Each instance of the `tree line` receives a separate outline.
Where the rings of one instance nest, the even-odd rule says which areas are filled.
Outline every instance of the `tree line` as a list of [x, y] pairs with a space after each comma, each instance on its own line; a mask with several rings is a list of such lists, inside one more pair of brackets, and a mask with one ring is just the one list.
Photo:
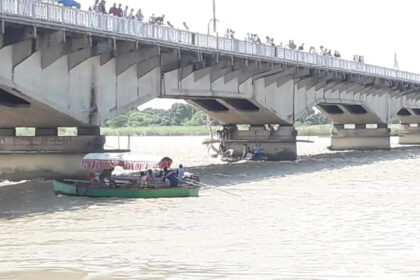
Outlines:
[[175, 103], [168, 110], [162, 109], [149, 108], [142, 110], [134, 110], [122, 115], [118, 116], [115, 118], [106, 122], [104, 126], [113, 128], [130, 127], [160, 126], [200, 126], [205, 124], [205, 121], [203, 117], [205, 114], [194, 107], [192, 105], [180, 103]]
[[[206, 114], [189, 104], [179, 103], [175, 103], [168, 110], [162, 109], [149, 108], [142, 110], [134, 110], [122, 115], [118, 116], [115, 118], [106, 122], [104, 126], [112, 128], [133, 127], [162, 126], [201, 126], [206, 124]], [[330, 123], [327, 117], [318, 112], [311, 110], [297, 120], [300, 124], [313, 125], [326, 124]]]

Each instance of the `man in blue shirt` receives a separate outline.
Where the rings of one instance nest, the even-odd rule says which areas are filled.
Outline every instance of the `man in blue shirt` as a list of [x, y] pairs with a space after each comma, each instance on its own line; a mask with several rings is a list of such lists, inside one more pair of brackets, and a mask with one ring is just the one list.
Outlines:
[[254, 153], [253, 158], [254, 160], [258, 160], [260, 157], [261, 148], [259, 144], [256, 144], [254, 147]]
[[179, 165], [178, 173], [178, 177], [180, 180], [184, 177], [185, 171], [185, 170], [182, 164]]

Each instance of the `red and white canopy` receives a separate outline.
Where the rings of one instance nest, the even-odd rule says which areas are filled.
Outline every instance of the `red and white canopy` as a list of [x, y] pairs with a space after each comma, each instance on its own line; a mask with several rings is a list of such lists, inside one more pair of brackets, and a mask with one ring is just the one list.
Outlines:
[[173, 161], [168, 157], [163, 158], [154, 156], [146, 156], [133, 153], [92, 153], [85, 156], [82, 162], [82, 167], [88, 169], [93, 169], [100, 170], [111, 169], [119, 166], [126, 170], [145, 170], [149, 169], [170, 167]]

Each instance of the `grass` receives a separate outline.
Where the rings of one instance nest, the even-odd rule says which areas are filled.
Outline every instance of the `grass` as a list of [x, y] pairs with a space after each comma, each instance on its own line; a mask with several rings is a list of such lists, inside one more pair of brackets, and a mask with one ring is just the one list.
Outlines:
[[184, 136], [188, 135], [195, 136], [200, 136], [209, 135], [208, 129], [204, 126], [151, 126], [149, 127], [135, 127], [113, 128], [102, 128], [101, 131], [102, 135], [109, 136], [114, 136], [118, 135], [125, 136]]

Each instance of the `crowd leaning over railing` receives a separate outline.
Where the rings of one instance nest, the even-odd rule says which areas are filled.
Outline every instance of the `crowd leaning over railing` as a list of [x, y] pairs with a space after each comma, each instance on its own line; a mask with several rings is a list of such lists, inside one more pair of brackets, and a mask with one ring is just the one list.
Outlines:
[[[109, 9], [107, 9], [105, 0], [95, 0], [94, 5], [88, 8], [89, 11], [102, 14], [106, 14], [117, 17], [144, 22], [145, 18], [141, 9], [136, 10], [126, 5], [123, 10], [123, 5], [115, 3]], [[258, 34], [248, 33], [244, 41], [256, 44], [263, 44], [273, 47], [283, 48], [287, 48], [291, 50], [305, 51], [305, 44], [303, 43], [298, 46], [292, 39], [288, 43], [283, 45], [283, 41], [276, 45], [274, 38], [269, 36], [265, 36], [265, 42], [263, 43]], [[333, 51], [321, 45], [318, 49], [312, 45], [307, 51], [311, 54], [315, 54], [328, 57], [341, 58], [341, 54], [338, 50]], [[148, 20], [148, 24], [159, 25], [165, 25], [172, 28], [175, 28], [173, 24], [169, 21], [165, 21], [165, 15], [157, 16], [153, 13]], [[66, 7], [74, 7], [80, 10], [81, 6], [76, 0], [46, 0], [46, 2], [61, 4]], [[232, 40], [236, 39], [235, 32], [233, 29], [228, 28], [225, 32], [224, 37]], [[359, 63], [365, 63], [364, 56], [360, 55], [353, 55], [353, 61]], [[190, 32], [190, 27], [183, 21], [183, 29]], [[31, 1], [42, 1], [40, 0], [28, 0]]]
[[[283, 41], [278, 44], [275, 44], [274, 37], [266, 36], [265, 44], [269, 46], [283, 48], [287, 48], [292, 50], [305, 51], [305, 44], [303, 43], [300, 45], [295, 44], [294, 40], [290, 40], [287, 44], [283, 45]], [[333, 54], [332, 49], [325, 48], [324, 46], [320, 46], [318, 50], [315, 46], [311, 46], [307, 51], [311, 54], [315, 54], [328, 57], [341, 58], [341, 53], [336, 49]], [[245, 36], [245, 41], [257, 44], [263, 44], [258, 34], [248, 33], [246, 37]], [[227, 29], [226, 34], [225, 32], [225, 37], [229, 39], [235, 39], [235, 32], [231, 29]], [[353, 55], [353, 61], [360, 63], [365, 63], [364, 56], [360, 55]]]
[[[112, 7], [107, 11], [106, 4], [106, 0], [95, 0], [93, 7], [89, 7], [89, 11], [98, 12], [96, 13], [106, 14], [114, 16], [138, 21], [143, 22], [145, 21], [145, 17], [143, 14], [141, 9], [139, 9], [135, 13], [135, 9], [131, 8], [131, 10], [127, 4], [123, 10], [122, 3], [118, 4], [114, 3]], [[148, 23], [156, 25], [166, 25], [172, 28], [175, 28], [173, 24], [169, 21], [165, 21], [165, 15], [157, 16], [153, 14], [148, 18]], [[184, 28], [188, 31], [189, 29], [185, 21], [183, 24]]]

